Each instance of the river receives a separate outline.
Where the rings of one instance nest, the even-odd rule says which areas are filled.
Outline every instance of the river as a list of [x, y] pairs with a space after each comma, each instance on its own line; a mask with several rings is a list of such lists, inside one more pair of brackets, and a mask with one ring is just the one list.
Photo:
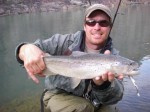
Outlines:
[[[0, 17], [0, 76], [1, 74], [0, 83], [0, 112], [32, 112], [39, 111], [40, 105], [36, 105], [40, 98], [39, 97], [44, 89], [44, 79], [40, 78], [40, 84], [35, 84], [32, 80], [27, 77], [27, 73], [17, 62], [15, 58], [15, 48], [19, 43], [24, 42], [33, 42], [40, 37], [44, 39], [51, 36], [56, 33], [66, 34], [67, 33], [73, 33], [77, 31], [82, 29], [83, 19], [83, 9], [73, 11], [66, 11], [56, 12], [27, 14], [21, 15], [10, 16]], [[149, 74], [150, 66], [150, 49], [150, 15], [149, 13], [150, 9], [150, 5], [142, 5], [139, 4], [135, 5], [131, 5], [127, 7], [123, 7], [119, 10], [111, 35], [113, 39], [114, 45], [120, 52], [122, 56], [132, 59], [140, 63], [140, 75], [134, 77], [139, 88], [140, 96], [139, 98], [136, 94], [136, 90], [131, 82], [128, 78], [125, 78], [124, 81], [125, 90], [123, 98], [118, 104], [118, 106], [121, 112], [150, 112], [150, 82]]]

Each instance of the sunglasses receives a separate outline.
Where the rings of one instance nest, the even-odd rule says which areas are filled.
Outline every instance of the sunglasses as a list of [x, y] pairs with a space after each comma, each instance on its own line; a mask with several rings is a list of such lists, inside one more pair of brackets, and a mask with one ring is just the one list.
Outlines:
[[105, 20], [95, 21], [97, 20], [87, 20], [86, 19], [85, 24], [87, 24], [87, 25], [92, 27], [96, 25], [96, 23], [100, 24], [98, 25], [102, 27], [106, 27], [111, 26], [111, 23], [109, 21]]

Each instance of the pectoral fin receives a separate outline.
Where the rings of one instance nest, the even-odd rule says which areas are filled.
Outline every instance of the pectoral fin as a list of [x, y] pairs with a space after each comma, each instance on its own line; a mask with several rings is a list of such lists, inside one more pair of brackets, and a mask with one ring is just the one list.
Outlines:
[[71, 78], [71, 88], [74, 89], [78, 86], [81, 81], [81, 79], [75, 78]]

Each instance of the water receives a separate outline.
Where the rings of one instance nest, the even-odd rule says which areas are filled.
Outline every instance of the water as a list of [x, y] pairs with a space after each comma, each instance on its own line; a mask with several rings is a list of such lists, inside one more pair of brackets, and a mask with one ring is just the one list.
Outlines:
[[150, 54], [150, 16], [149, 12], [150, 10], [150, 6], [140, 5], [135, 5], [131, 6], [126, 9], [122, 9], [116, 21], [115, 27], [113, 30], [112, 34], [114, 38], [114, 43], [116, 47], [120, 50], [120, 54], [131, 59], [138, 61], [140, 64], [140, 75], [135, 77], [136, 83], [138, 85], [140, 94], [142, 96], [138, 97], [136, 94], [136, 91], [130, 80], [125, 78], [124, 82], [125, 88], [125, 93], [122, 101], [120, 101], [118, 105], [120, 109], [121, 112], [149, 112], [150, 110], [149, 105], [150, 107], [150, 96], [149, 98], [150, 90], [150, 82], [149, 84], [150, 79], [148, 75], [149, 75], [150, 63], [150, 59], [148, 55]]
[[[18, 64], [15, 59], [14, 51], [16, 46], [21, 42], [33, 42], [39, 38], [46, 38], [51, 36], [56, 33], [60, 33], [62, 34], [69, 33], [73, 33], [83, 28], [82, 26], [83, 22], [83, 10], [76, 10], [75, 12], [73, 11], [58, 12], [29, 14], [12, 16], [0, 17], [0, 52], [1, 50], [0, 57], [0, 72], [1, 76], [0, 81], [0, 111], [6, 112], [10, 112], [10, 110], [13, 112], [26, 112], [19, 106], [22, 105], [27, 106], [27, 104], [23, 102], [30, 97], [32, 98], [33, 104], [35, 103], [32, 97], [40, 95], [44, 88], [44, 79], [40, 78], [40, 84], [35, 84], [32, 80], [28, 79], [26, 71], [22, 68]], [[139, 88], [141, 96], [139, 98], [136, 94], [136, 91], [130, 80], [126, 77], [124, 83], [125, 87], [125, 91], [123, 99], [118, 104], [119, 109], [120, 107], [121, 112], [137, 112], [135, 111], [142, 112], [150, 112], [150, 98], [149, 96], [150, 92], [150, 78], [148, 77], [150, 66], [150, 61], [149, 57], [145, 58], [144, 57], [150, 54], [150, 15], [149, 13], [150, 9], [150, 5], [134, 5], [126, 7], [122, 7], [117, 16], [114, 27], [112, 31], [111, 36], [113, 37], [114, 45], [120, 52], [121, 55], [139, 62], [141, 63], [140, 69], [141, 75], [134, 77]], [[26, 108], [31, 112], [30, 108], [35, 111], [31, 105]]]

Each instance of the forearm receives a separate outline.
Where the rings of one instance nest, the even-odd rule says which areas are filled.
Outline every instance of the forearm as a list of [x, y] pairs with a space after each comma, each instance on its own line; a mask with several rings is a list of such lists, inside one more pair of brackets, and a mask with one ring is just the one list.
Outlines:
[[22, 43], [18, 45], [15, 50], [15, 56], [17, 61], [18, 61], [22, 66], [24, 62], [23, 61], [20, 57], [19, 55], [20, 53], [20, 48], [24, 45], [28, 43]]
[[20, 64], [24, 64], [24, 59], [26, 56], [26, 54], [27, 56], [29, 52], [30, 53], [31, 51], [31, 54], [33, 49], [33, 51], [37, 49], [39, 50], [37, 51], [41, 51], [41, 49], [37, 46], [32, 43], [33, 44], [29, 43], [22, 43], [20, 44], [16, 47], [15, 54], [17, 60]]
[[25, 44], [21, 46], [18, 52], [18, 56], [20, 59], [20, 60], [24, 61], [25, 54], [25, 50], [27, 46], [31, 45], [29, 44]]

